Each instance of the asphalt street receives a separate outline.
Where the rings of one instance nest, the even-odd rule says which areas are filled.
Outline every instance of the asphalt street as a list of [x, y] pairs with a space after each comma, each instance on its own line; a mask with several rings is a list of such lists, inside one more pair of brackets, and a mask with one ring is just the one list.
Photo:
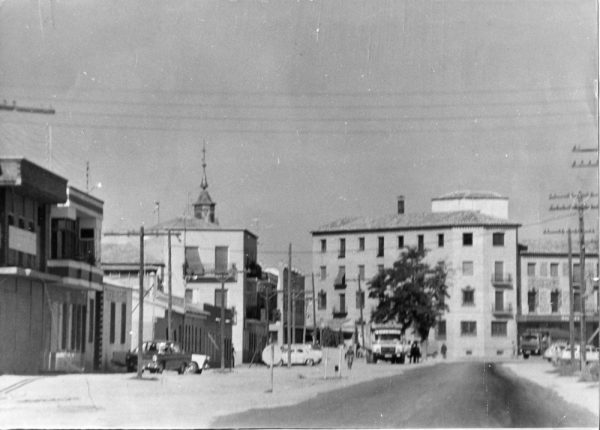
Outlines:
[[592, 413], [576, 405], [567, 403], [552, 391], [517, 377], [508, 370], [492, 363], [465, 362], [441, 364], [436, 366], [418, 369], [404, 374], [359, 384], [351, 387], [321, 394], [307, 401], [293, 406], [254, 410], [219, 418], [211, 424], [216, 428], [247, 427], [281, 427], [404, 428], [493, 427], [598, 427], [598, 420]]

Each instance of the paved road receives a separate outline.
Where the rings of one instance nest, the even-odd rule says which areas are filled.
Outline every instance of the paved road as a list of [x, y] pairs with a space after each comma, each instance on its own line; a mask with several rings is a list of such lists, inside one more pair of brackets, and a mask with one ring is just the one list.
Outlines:
[[255, 410], [220, 418], [211, 424], [215, 427], [360, 427], [393, 428], [502, 427], [589, 427], [598, 428], [598, 419], [587, 410], [567, 403], [551, 391], [517, 377], [509, 371], [496, 364], [469, 362], [465, 363], [446, 363], [431, 367], [414, 370], [403, 375], [365, 383], [341, 390], [325, 393], [295, 406]]

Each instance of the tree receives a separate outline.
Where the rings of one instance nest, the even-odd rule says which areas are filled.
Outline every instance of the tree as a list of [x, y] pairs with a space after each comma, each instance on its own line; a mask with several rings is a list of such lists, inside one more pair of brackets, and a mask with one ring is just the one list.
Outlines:
[[392, 268], [385, 269], [368, 282], [369, 297], [378, 299], [378, 303], [371, 316], [372, 321], [378, 323], [398, 323], [404, 333], [411, 325], [422, 339], [427, 339], [429, 332], [443, 312], [449, 310], [444, 300], [448, 297], [446, 281], [447, 273], [445, 263], [441, 260], [433, 268], [423, 261], [427, 251], [409, 247], [394, 264]]

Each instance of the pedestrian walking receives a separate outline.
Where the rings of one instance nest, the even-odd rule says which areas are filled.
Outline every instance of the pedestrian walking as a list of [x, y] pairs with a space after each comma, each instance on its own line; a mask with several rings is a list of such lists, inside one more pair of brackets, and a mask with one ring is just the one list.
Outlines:
[[349, 347], [346, 352], [345, 355], [346, 360], [349, 371], [352, 367], [354, 356], [354, 351], [352, 347]]
[[443, 343], [441, 347], [441, 352], [443, 359], [446, 359], [447, 349], [447, 347], [445, 343]]

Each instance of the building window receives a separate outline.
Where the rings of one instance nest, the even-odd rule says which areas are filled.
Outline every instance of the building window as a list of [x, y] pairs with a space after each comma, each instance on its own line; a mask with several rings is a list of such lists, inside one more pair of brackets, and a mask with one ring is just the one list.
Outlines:
[[339, 294], [339, 312], [344, 313], [346, 312], [345, 295], [346, 294]]
[[559, 290], [555, 290], [550, 293], [551, 308], [551, 312], [555, 313], [559, 312], [560, 304], [560, 291]]
[[325, 280], [327, 277], [327, 273], [326, 266], [320, 266], [320, 278], [321, 280]]
[[534, 312], [536, 311], [537, 303], [537, 292], [534, 290], [530, 290], [527, 295], [528, 303], [528, 311], [530, 312]]
[[535, 276], [535, 263], [528, 263], [527, 266], [527, 276], [531, 277]]
[[359, 274], [359, 278], [362, 282], [365, 278], [365, 266], [363, 265], [359, 265], [358, 268]]
[[461, 336], [476, 336], [477, 333], [476, 328], [476, 321], [461, 321]]
[[398, 241], [398, 247], [399, 249], [404, 248], [404, 236], [402, 235], [400, 235], [397, 237]]
[[[222, 307], [227, 308], [227, 294], [228, 290], [226, 289], [225, 288], [223, 295], [221, 290], [220, 288], [215, 290], [214, 298], [215, 302], [215, 307], [221, 308]], [[224, 299], [224, 303], [222, 303], [223, 298]]]
[[418, 249], [419, 251], [423, 251], [424, 249], [424, 235], [418, 235]]
[[507, 335], [507, 322], [505, 321], [492, 321], [491, 324], [491, 335], [497, 337], [506, 337]]
[[325, 291], [321, 290], [318, 294], [318, 309], [321, 310], [326, 309], [327, 305], [327, 295]]
[[472, 246], [473, 244], [473, 233], [463, 233], [463, 246]]
[[472, 276], [474, 271], [473, 266], [473, 262], [471, 261], [463, 261], [462, 266], [462, 270], [463, 276]]
[[462, 290], [462, 304], [465, 306], [473, 306], [474, 304], [474, 289], [470, 287], [466, 287], [466, 288]]
[[377, 257], [383, 257], [384, 255], [384, 237], [380, 236], [379, 238], [378, 236], [378, 248]]
[[444, 234], [438, 234], [438, 247], [444, 247]]
[[339, 251], [338, 258], [345, 258], [345, 244], [346, 246], [345, 240], [346, 239], [342, 238], [340, 240], [340, 246]]
[[121, 329], [120, 338], [121, 344], [125, 344], [126, 336], [126, 330], [127, 314], [126, 303], [122, 303], [121, 306]]
[[437, 322], [436, 333], [436, 338], [441, 339], [445, 339], [446, 337], [446, 322], [445, 320], [441, 320]]
[[327, 244], [326, 239], [321, 239], [320, 244], [321, 242], [321, 252], [324, 253], [327, 251]]
[[362, 291], [357, 291], [356, 296], [356, 309], [359, 309], [364, 308], [364, 298], [365, 296], [364, 291], [360, 290]]
[[115, 341], [115, 332], [116, 326], [115, 328], [116, 320], [116, 304], [115, 302], [111, 302], [110, 307], [110, 324], [109, 343], [114, 345]]
[[576, 312], [581, 312], [581, 295], [580, 291], [574, 291], [573, 294], [573, 311]]
[[502, 261], [495, 261], [494, 264], [494, 280], [498, 282], [500, 282], [504, 281], [504, 265]]
[[504, 246], [504, 233], [493, 233], [492, 240], [493, 238], [493, 246]]
[[94, 341], [94, 337], [95, 315], [95, 300], [90, 298], [89, 303], [89, 327], [88, 342], [90, 343]]
[[364, 251], [365, 249], [365, 238], [363, 237], [359, 237], [359, 251]]
[[579, 263], [575, 263], [574, 265], [573, 263], [573, 269], [572, 273], [573, 281], [574, 283], [579, 284], [581, 280], [580, 265]]
[[345, 288], [346, 286], [345, 270], [345, 266], [339, 266], [338, 273], [335, 280], [334, 281], [334, 287], [339, 288]]
[[550, 263], [550, 276], [553, 277], [558, 277], [558, 270], [559, 264], [557, 263]]

